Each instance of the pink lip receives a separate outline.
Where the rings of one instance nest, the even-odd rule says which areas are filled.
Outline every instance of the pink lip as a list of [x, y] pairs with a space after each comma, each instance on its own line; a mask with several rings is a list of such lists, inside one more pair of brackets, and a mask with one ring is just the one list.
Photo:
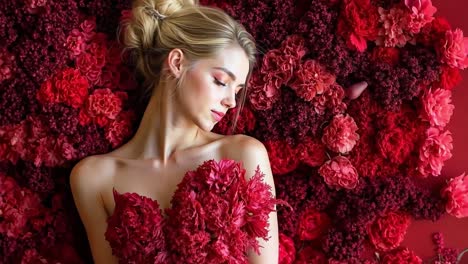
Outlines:
[[223, 113], [212, 110], [213, 116], [215, 118], [216, 122], [218, 122], [222, 119], [224, 115]]

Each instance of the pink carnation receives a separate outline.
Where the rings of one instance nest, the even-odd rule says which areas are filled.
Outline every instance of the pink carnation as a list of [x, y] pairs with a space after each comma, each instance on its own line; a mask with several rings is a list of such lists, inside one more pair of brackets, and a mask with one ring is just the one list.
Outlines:
[[343, 113], [347, 109], [347, 105], [343, 101], [345, 94], [344, 90], [339, 84], [335, 83], [330, 86], [331, 87], [322, 94], [322, 95], [314, 97], [312, 103], [315, 108], [315, 112], [321, 115], [325, 114], [328, 109], [331, 113], [335, 115]]
[[433, 15], [438, 10], [432, 5], [431, 0], [405, 0], [405, 5], [409, 8], [411, 12], [408, 23], [408, 29], [410, 32], [415, 34], [420, 32], [421, 28], [432, 21], [434, 19]]
[[468, 56], [467, 58], [468, 50], [468, 37], [463, 38], [463, 32], [459, 28], [454, 31], [449, 30], [445, 32], [445, 38], [440, 41], [437, 51], [440, 58], [441, 62], [445, 63], [451, 67], [462, 69], [468, 68]]
[[423, 145], [420, 150], [420, 163], [418, 167], [418, 170], [423, 177], [430, 175], [436, 176], [440, 175], [441, 170], [445, 161], [452, 157], [451, 151], [453, 149], [451, 133], [448, 131], [441, 133], [439, 129], [432, 127], [427, 130], [426, 135], [426, 139]]
[[352, 117], [348, 115], [345, 116], [341, 114], [335, 116], [329, 125], [325, 129], [322, 137], [322, 141], [330, 150], [341, 153], [346, 153], [352, 150], [355, 145], [359, 139], [359, 136], [356, 132], [358, 129], [357, 125]]
[[377, 38], [376, 43], [378, 46], [393, 47], [397, 46], [402, 48], [412, 37], [404, 30], [407, 28], [408, 18], [408, 14], [405, 10], [398, 8], [393, 8], [389, 10], [386, 10], [380, 7], [379, 8], [380, 20], [382, 24], [382, 28], [380, 28], [379, 33], [379, 37]]
[[330, 86], [335, 82], [335, 77], [326, 71], [324, 67], [317, 62], [313, 60], [307, 60], [303, 65], [299, 65], [298, 69], [295, 73], [291, 81], [290, 86], [296, 93], [300, 97], [307, 101], [311, 101], [317, 94], [321, 94], [328, 90]]
[[73, 29], [68, 37], [67, 37], [65, 45], [69, 50], [71, 53], [73, 58], [77, 57], [78, 56], [85, 51], [86, 46], [85, 37], [82, 32], [76, 29]]
[[434, 91], [430, 90], [424, 94], [422, 99], [424, 108], [422, 113], [422, 117], [430, 122], [431, 126], [438, 126], [441, 128], [445, 127], [448, 122], [449, 122], [454, 110], [454, 106], [451, 102], [451, 91], [439, 88]]
[[337, 156], [332, 159], [326, 162], [321, 166], [319, 170], [319, 174], [323, 177], [325, 181], [330, 187], [352, 189], [356, 187], [358, 183], [358, 173], [356, 169], [346, 157], [341, 156]]
[[450, 180], [446, 188], [442, 190], [442, 194], [447, 200], [446, 207], [446, 211], [450, 214], [456, 217], [460, 218], [464, 217], [468, 217], [468, 176], [463, 173], [463, 174]]

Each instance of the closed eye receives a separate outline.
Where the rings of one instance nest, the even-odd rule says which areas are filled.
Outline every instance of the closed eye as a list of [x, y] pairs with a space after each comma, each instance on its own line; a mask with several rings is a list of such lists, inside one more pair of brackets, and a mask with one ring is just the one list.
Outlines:
[[226, 84], [221, 82], [217, 79], [215, 77], [214, 82], [218, 85], [220, 85], [224, 87], [226, 86]]

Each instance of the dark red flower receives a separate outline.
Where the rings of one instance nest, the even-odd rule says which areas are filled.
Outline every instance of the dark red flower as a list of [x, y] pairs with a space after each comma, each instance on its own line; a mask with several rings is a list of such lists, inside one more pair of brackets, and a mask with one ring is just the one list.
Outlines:
[[296, 251], [294, 244], [294, 241], [289, 237], [282, 233], [280, 233], [279, 236], [279, 259], [278, 264], [292, 264], [295, 259]]
[[299, 220], [297, 233], [299, 240], [314, 240], [321, 237], [327, 230], [331, 223], [330, 219], [326, 213], [317, 211], [314, 209], [308, 209], [303, 212]]

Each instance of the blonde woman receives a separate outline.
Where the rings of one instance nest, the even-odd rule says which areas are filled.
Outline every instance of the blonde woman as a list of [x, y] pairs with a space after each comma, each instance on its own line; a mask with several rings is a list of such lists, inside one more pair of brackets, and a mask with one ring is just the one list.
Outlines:
[[[255, 61], [256, 47], [251, 35], [237, 22], [220, 10], [201, 6], [189, 0], [138, 0], [133, 3], [132, 17], [121, 26], [121, 33], [126, 51], [134, 55], [138, 71], [144, 78], [150, 99], [136, 133], [128, 142], [110, 153], [88, 157], [79, 162], [72, 170], [70, 181], [75, 202], [86, 231], [94, 261], [100, 264], [118, 263], [118, 260], [105, 236], [108, 218], [113, 215], [115, 210], [114, 189], [121, 193], [134, 193], [158, 202], [162, 209], [170, 207], [171, 198], [186, 172], [194, 169], [207, 160], [230, 159], [241, 162], [246, 171], [246, 176], [254, 175], [257, 165], [265, 175], [264, 182], [269, 185], [274, 197], [275, 189], [267, 152], [263, 144], [254, 138], [243, 135], [226, 136], [210, 132], [228, 110], [243, 104], [247, 90], [247, 83]], [[278, 228], [276, 211], [269, 214], [268, 240], [260, 241], [261, 248], [259, 255], [252, 251], [247, 252], [249, 263], [278, 263]], [[236, 103], [236, 97], [242, 98]]]

